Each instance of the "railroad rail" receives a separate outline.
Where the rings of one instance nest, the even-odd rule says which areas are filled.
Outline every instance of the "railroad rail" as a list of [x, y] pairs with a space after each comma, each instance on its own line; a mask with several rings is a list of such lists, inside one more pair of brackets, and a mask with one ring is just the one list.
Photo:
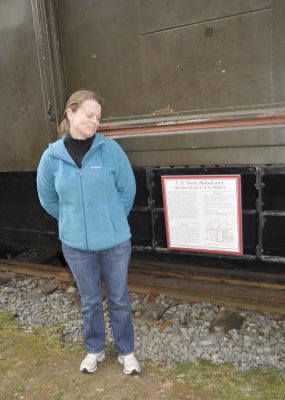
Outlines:
[[[236, 309], [244, 309], [285, 315], [285, 275], [278, 274], [259, 273], [257, 281], [255, 273], [250, 272], [230, 271], [214, 268], [189, 267], [179, 265], [137, 260], [132, 260], [130, 265], [129, 282], [129, 290], [142, 293], [154, 292], [190, 302], [210, 302]], [[69, 269], [62, 266], [40, 264], [15, 260], [0, 259], [0, 272], [5, 273], [23, 274], [47, 278], [55, 278], [59, 280], [72, 282], [73, 278]]]

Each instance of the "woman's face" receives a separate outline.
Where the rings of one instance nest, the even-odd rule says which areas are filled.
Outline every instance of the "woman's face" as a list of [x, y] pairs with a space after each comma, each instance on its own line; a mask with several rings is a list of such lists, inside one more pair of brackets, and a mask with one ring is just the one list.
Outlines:
[[70, 133], [73, 139], [85, 139], [89, 138], [94, 135], [98, 128], [100, 122], [101, 114], [101, 106], [97, 101], [93, 100], [86, 100], [74, 113], [71, 109], [67, 110], [67, 115], [70, 125]]

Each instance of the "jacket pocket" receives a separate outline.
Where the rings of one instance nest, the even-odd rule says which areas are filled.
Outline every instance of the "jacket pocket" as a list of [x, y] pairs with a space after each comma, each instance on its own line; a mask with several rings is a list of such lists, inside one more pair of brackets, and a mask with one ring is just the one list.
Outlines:
[[93, 226], [94, 232], [95, 233], [99, 235], [112, 234], [117, 231], [116, 230], [115, 223], [114, 223], [110, 214], [110, 212], [107, 206], [101, 206], [94, 212], [92, 220], [88, 222], [90, 223], [91, 222]]
[[126, 215], [124, 210], [123, 205], [120, 201], [117, 205], [110, 210], [110, 217], [113, 225], [116, 232], [124, 231], [128, 226], [128, 223]]

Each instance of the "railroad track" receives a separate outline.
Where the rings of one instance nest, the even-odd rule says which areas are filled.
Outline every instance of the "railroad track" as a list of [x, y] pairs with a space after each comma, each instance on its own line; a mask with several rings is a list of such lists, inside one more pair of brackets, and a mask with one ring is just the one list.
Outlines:
[[[175, 264], [167, 264], [159, 262], [151, 262], [139, 260], [133, 260], [130, 265], [129, 282], [129, 291], [146, 293], [153, 292], [162, 293], [168, 296], [191, 302], [204, 301], [224, 305], [231, 308], [239, 308], [285, 315], [285, 276], [280, 274], [257, 273], [242, 271], [226, 271], [222, 269], [212, 268], [191, 267]], [[55, 278], [62, 281], [74, 281], [68, 268], [57, 266], [12, 260], [0, 259], [0, 271], [20, 274], [24, 274], [48, 278]]]

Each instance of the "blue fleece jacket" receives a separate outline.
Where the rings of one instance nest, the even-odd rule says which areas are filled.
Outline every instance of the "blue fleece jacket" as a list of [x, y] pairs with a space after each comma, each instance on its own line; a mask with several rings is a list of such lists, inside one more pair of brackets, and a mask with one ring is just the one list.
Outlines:
[[135, 194], [135, 181], [131, 166], [126, 155], [117, 143], [101, 134], [96, 132], [96, 136], [91, 147], [82, 160], [82, 169], [78, 168], [69, 154], [64, 144], [64, 138], [57, 141], [49, 146], [42, 155], [37, 172], [37, 186], [40, 203], [47, 212], [58, 220], [60, 240], [67, 245], [74, 248], [93, 251], [110, 248], [130, 238], [130, 229], [128, 224], [127, 217], [132, 206]]

